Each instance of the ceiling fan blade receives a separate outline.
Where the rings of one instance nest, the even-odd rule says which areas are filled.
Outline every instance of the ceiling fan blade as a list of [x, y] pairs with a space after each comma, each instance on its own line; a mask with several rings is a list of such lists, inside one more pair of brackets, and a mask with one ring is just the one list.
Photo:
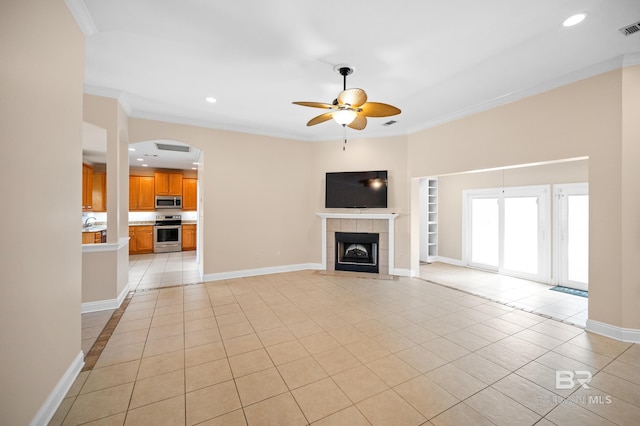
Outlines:
[[353, 121], [349, 124], [347, 126], [353, 129], [358, 130], [362, 130], [366, 127], [367, 123], [367, 119], [365, 115], [363, 113], [359, 113]]
[[348, 104], [353, 107], [359, 107], [364, 104], [365, 104], [367, 100], [367, 96], [364, 90], [357, 88], [343, 90], [338, 96], [337, 99], [339, 104], [343, 105]]
[[362, 113], [370, 117], [384, 117], [396, 115], [402, 112], [401, 110], [391, 105], [383, 103], [373, 102], [368, 102], [359, 107], [362, 109]]
[[332, 119], [333, 113], [334, 112], [328, 112], [315, 117], [308, 122], [306, 126], [312, 126]]
[[334, 105], [329, 104], [325, 103], [315, 102], [291, 102], [294, 104], [302, 106], [312, 107], [319, 108], [330, 109], [334, 108]]

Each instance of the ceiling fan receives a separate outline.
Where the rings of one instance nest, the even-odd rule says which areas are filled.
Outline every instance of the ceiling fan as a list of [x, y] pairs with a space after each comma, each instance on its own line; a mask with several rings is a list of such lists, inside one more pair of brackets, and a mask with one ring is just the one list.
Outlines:
[[327, 109], [332, 110], [313, 118], [306, 125], [311, 126], [333, 119], [344, 127], [347, 126], [356, 130], [361, 130], [365, 128], [367, 124], [367, 117], [385, 117], [400, 114], [401, 110], [389, 104], [374, 102], [367, 102], [367, 97], [366, 92], [362, 89], [356, 88], [346, 89], [346, 77], [353, 73], [354, 69], [348, 66], [343, 65], [339, 65], [333, 68], [343, 76], [343, 89], [331, 104], [316, 102], [293, 102], [293, 104], [304, 106]]

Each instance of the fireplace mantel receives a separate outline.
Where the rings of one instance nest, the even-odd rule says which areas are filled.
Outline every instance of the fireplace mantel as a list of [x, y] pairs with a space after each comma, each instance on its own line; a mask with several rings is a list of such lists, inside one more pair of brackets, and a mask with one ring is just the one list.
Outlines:
[[394, 249], [395, 241], [394, 222], [398, 214], [396, 213], [385, 214], [369, 213], [315, 213], [322, 218], [322, 269], [327, 271], [327, 219], [373, 220], [386, 220], [388, 224], [389, 245], [388, 252], [388, 269], [390, 275], [394, 275], [395, 269], [394, 265], [395, 253]]

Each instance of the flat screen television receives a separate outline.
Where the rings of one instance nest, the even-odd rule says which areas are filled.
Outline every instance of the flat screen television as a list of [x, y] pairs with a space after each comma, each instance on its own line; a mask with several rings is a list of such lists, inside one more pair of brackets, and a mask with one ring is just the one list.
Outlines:
[[387, 170], [382, 171], [342, 172], [330, 172], [326, 173], [325, 208], [387, 208]]

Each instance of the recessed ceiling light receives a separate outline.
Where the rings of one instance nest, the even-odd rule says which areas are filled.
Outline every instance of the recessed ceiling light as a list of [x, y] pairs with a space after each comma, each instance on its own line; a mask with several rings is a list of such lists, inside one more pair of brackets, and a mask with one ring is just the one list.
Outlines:
[[190, 169], [194, 170], [197, 170], [197, 167], [193, 167]]
[[142, 164], [142, 167], [148, 167], [148, 165], [146, 164]]
[[135, 151], [135, 148], [128, 148], [129, 151]]
[[578, 24], [582, 22], [587, 17], [588, 13], [586, 12], [582, 12], [571, 16], [564, 21], [563, 24], [564, 27], [570, 27]]
[[144, 161], [144, 159], [142, 158], [137, 158], [137, 161]]
[[192, 162], [193, 165], [199, 165], [199, 163], [197, 162]]
[[205, 100], [210, 103], [215, 103], [218, 101], [213, 97], [206, 97]]

